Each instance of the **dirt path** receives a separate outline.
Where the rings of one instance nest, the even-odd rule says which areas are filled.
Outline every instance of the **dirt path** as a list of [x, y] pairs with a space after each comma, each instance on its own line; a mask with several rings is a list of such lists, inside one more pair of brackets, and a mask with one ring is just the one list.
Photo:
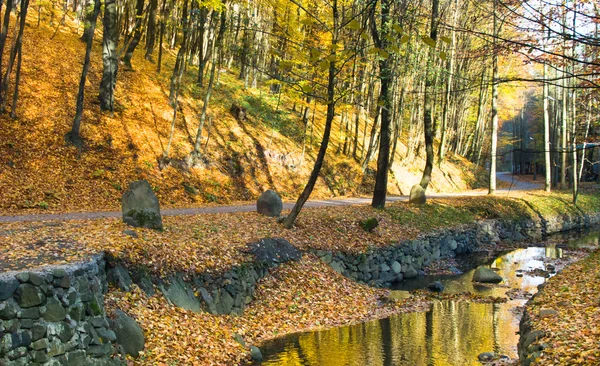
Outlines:
[[[110, 218], [118, 218], [123, 214], [119, 211], [111, 212], [88, 212], [45, 214], [15, 215], [0, 216], [0, 223], [21, 222], [52, 221], [80, 220]], [[162, 216], [170, 216], [204, 214], [224, 213], [247, 212], [253, 211], [257, 208], [255, 204], [244, 204], [240, 205], [230, 205], [190, 208], [176, 209], [167, 209], [161, 210]], [[498, 173], [497, 179], [511, 184], [510, 188], [497, 190], [497, 195], [508, 195], [519, 191], [539, 189], [542, 183], [536, 183], [530, 182], [517, 176], [513, 176], [509, 173]], [[371, 197], [367, 198], [348, 198], [324, 200], [311, 200], [306, 203], [304, 207], [344, 206], [348, 205], [371, 204]], [[429, 194], [427, 198], [445, 198], [486, 195], [488, 190], [482, 189], [458, 193]], [[387, 202], [391, 202], [408, 201], [408, 196], [393, 196], [387, 198]], [[284, 209], [291, 209], [295, 202], [284, 202]]]

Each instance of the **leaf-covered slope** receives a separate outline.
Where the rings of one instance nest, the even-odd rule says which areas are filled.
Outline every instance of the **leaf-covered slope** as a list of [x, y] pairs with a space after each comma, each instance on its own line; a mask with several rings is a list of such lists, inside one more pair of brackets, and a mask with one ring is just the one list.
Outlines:
[[[97, 32], [92, 54], [92, 62], [87, 84], [82, 129], [84, 144], [81, 149], [66, 144], [64, 137], [71, 127], [85, 46], [79, 39], [80, 28], [68, 20], [56, 33], [43, 22], [40, 28], [32, 17], [25, 30], [20, 95], [16, 120], [0, 115], [0, 213], [24, 210], [81, 211], [118, 209], [122, 191], [130, 181], [145, 178], [151, 182], [164, 207], [181, 207], [202, 204], [254, 200], [264, 189], [273, 188], [289, 199], [295, 199], [310, 172], [324, 122], [323, 108], [318, 108], [314, 128], [308, 130], [304, 158], [302, 152], [304, 128], [301, 120], [300, 103], [284, 98], [280, 102], [264, 88], [245, 90], [235, 70], [221, 70], [218, 84], [215, 88], [203, 139], [206, 165], [185, 171], [177, 162], [183, 160], [192, 149], [205, 90], [195, 85], [196, 69], [190, 69], [184, 77], [181, 104], [170, 154], [175, 163], [161, 170], [158, 159], [166, 149], [173, 112], [168, 100], [170, 75], [174, 60], [174, 51], [167, 50], [162, 73], [156, 74], [156, 65], [144, 59], [141, 51], [133, 57], [134, 72], [120, 68], [116, 92], [116, 111], [114, 116], [101, 113], [97, 99], [101, 70], [101, 42]], [[352, 158], [337, 154], [340, 128], [337, 120], [328, 155], [313, 197], [371, 194], [373, 181], [372, 175], [363, 175], [360, 165]], [[431, 191], [454, 191], [467, 189], [476, 181], [466, 160], [456, 156], [434, 171]], [[407, 193], [411, 185], [419, 182], [423, 161], [421, 157], [404, 160], [407, 148], [400, 143], [389, 187], [391, 194]], [[248, 120], [240, 122], [228, 112], [234, 101], [247, 109]], [[361, 120], [361, 131], [366, 128]]]

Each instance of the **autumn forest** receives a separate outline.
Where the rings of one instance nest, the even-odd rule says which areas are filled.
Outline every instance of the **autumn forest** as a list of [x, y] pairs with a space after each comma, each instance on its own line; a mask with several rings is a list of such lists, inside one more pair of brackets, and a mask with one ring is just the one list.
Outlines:
[[264, 365], [342, 365], [353, 364], [468, 365], [598, 365], [598, 288], [588, 284], [597, 275], [600, 189], [600, 4], [587, 0], [0, 0], [0, 364], [45, 364], [238, 365], [264, 361]]

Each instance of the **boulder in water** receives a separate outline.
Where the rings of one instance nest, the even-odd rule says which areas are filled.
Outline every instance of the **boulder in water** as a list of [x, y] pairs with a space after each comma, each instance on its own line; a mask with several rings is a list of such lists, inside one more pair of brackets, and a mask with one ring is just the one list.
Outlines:
[[473, 276], [473, 282], [488, 283], [498, 283], [502, 282], [503, 278], [491, 269], [486, 267], [479, 267], [475, 272]]
[[478, 355], [478, 360], [481, 362], [489, 362], [495, 359], [496, 357], [497, 356], [493, 353], [489, 352], [485, 352]]
[[427, 287], [430, 291], [437, 292], [442, 292], [444, 289], [445, 288], [442, 282], [438, 281], [437, 281], [430, 283]]

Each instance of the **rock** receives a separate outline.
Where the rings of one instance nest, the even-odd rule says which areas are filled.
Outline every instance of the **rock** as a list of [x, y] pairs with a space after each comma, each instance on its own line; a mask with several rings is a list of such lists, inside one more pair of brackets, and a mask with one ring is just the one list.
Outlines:
[[233, 103], [230, 109], [230, 112], [237, 120], [241, 122], [245, 121], [246, 117], [246, 111], [243, 107], [236, 103]]
[[461, 270], [455, 267], [450, 267], [449, 270], [453, 274], [459, 275], [463, 273]]
[[458, 245], [458, 243], [454, 240], [453, 239], [449, 241], [449, 246], [450, 250], [454, 250], [453, 251], [457, 249]]
[[55, 322], [62, 321], [66, 316], [66, 310], [58, 300], [54, 298], [50, 298], [46, 305], [46, 310], [43, 316], [44, 320], [50, 322]]
[[259, 348], [255, 346], [251, 346], [250, 348], [252, 361], [253, 360], [259, 362], [260, 362], [264, 359], [263, 358], [262, 354]]
[[402, 269], [400, 262], [394, 261], [393, 263], [392, 261], [391, 267], [392, 271], [396, 274], [397, 274], [401, 273]]
[[406, 280], [407, 279], [413, 278], [418, 276], [418, 272], [411, 266], [413, 265], [409, 265], [404, 268], [403, 276]]
[[229, 293], [228, 291], [224, 290], [221, 293], [220, 300], [217, 304], [217, 310], [219, 314], [230, 314], [233, 308], [235, 302], [233, 298]]
[[48, 348], [49, 347], [49, 343], [47, 338], [42, 338], [32, 343], [31, 348], [33, 348], [35, 350], [44, 350]]
[[4, 279], [0, 279], [0, 301], [3, 301], [11, 297], [15, 291], [16, 291], [19, 286], [19, 282], [17, 279], [13, 278], [2, 278]]
[[74, 350], [76, 351], [69, 352], [67, 353], [59, 359], [61, 365], [72, 366], [77, 366], [87, 364], [86, 359], [86, 352], [83, 350]]
[[126, 268], [120, 264], [117, 264], [116, 266], [110, 269], [107, 274], [107, 281], [115, 286], [121, 290], [126, 292], [130, 292], [132, 284], [132, 280]]
[[488, 283], [498, 283], [502, 282], [503, 278], [491, 269], [486, 267], [479, 267], [475, 272], [472, 280], [473, 282]]
[[69, 341], [76, 331], [70, 327], [67, 323], [63, 322], [48, 324], [47, 329], [47, 334], [50, 336], [55, 336], [59, 338], [63, 342]]
[[36, 341], [42, 338], [46, 335], [46, 327], [44, 324], [40, 323], [35, 323], [37, 324], [34, 324], [31, 330], [32, 336], [32, 341]]
[[23, 308], [27, 308], [37, 306], [43, 303], [46, 298], [39, 288], [34, 286], [30, 284], [21, 284], [15, 292], [15, 298], [19, 306]]
[[20, 283], [25, 283], [29, 281], [29, 273], [25, 272], [23, 272], [16, 274], [15, 277]]
[[373, 232], [373, 230], [379, 226], [379, 222], [377, 218], [370, 218], [359, 222], [359, 226], [365, 231], [368, 232]]
[[539, 316], [542, 318], [553, 317], [559, 314], [558, 313], [556, 310], [549, 308], [543, 308], [539, 310]]
[[332, 255], [329, 253], [328, 253], [319, 258], [326, 264], [330, 264], [332, 261]]
[[116, 340], [116, 335], [114, 331], [109, 329], [104, 328], [100, 328], [96, 330], [98, 335], [104, 343], [108, 342], [112, 342]]
[[241, 346], [245, 348], [246, 346], [246, 344], [243, 338], [240, 334], [236, 333], [234, 333], [233, 338], [236, 342], [238, 342]]
[[389, 272], [381, 272], [379, 278], [383, 283], [393, 283], [396, 277], [395, 275]]
[[380, 266], [380, 271], [382, 272], [386, 272], [391, 270], [391, 269], [386, 263], [382, 263]]
[[143, 332], [141, 328], [135, 320], [120, 310], [115, 310], [116, 319], [113, 322], [112, 327], [117, 339], [117, 343], [122, 346], [126, 354], [136, 357], [140, 354], [138, 353], [143, 350], [145, 346], [145, 341]]
[[556, 268], [555, 265], [551, 264], [547, 264], [546, 267], [546, 271], [550, 273], [554, 273], [556, 272]]
[[52, 271], [52, 276], [56, 278], [61, 278], [65, 276], [66, 276], [66, 272], [64, 269], [60, 268], [57, 268]]
[[279, 217], [283, 208], [283, 203], [279, 195], [275, 191], [271, 190], [267, 190], [258, 198], [257, 203], [257, 212], [263, 215], [271, 217]]
[[332, 268], [332, 269], [341, 274], [345, 271], [344, 270], [343, 265], [336, 261], [332, 261], [330, 264], [330, 265]]
[[142, 180], [130, 183], [128, 190], [122, 195], [122, 207], [123, 221], [128, 224], [135, 227], [142, 227], [161, 230], [163, 228], [159, 202], [150, 185], [146, 180]]
[[134, 238], [138, 238], [138, 234], [133, 230], [129, 230], [130, 229], [126, 230], [123, 230], [122, 234], [130, 236]]
[[431, 283], [426, 287], [431, 291], [436, 292], [442, 292], [444, 289], [445, 288], [443, 284], [439, 281], [436, 281]]
[[489, 352], [485, 352], [478, 355], [478, 360], [482, 362], [488, 362], [494, 360], [495, 356], [496, 357], [494, 353]]
[[210, 294], [205, 288], [201, 287], [199, 290], [200, 296], [201, 298], [204, 302], [206, 306], [209, 313], [217, 315], [218, 313], [213, 297]]
[[3, 302], [0, 303], [0, 320], [7, 320], [14, 319], [17, 315], [17, 306], [13, 299]]
[[426, 202], [426, 198], [425, 191], [422, 187], [422, 186], [418, 184], [416, 185], [415, 185], [411, 188], [409, 202], [413, 204], [419, 204], [417, 205], [425, 204]]
[[257, 242], [249, 244], [249, 249], [254, 255], [258, 261], [271, 264], [274, 263], [278, 264], [290, 261], [299, 261], [302, 257], [302, 252], [295, 247], [288, 241], [286, 239], [278, 238], [264, 238]]
[[167, 289], [163, 289], [163, 293], [166, 298], [173, 304], [178, 307], [198, 313], [201, 311], [201, 306], [200, 302], [193, 292], [179, 276], [178, 276], [173, 279], [171, 283]]

